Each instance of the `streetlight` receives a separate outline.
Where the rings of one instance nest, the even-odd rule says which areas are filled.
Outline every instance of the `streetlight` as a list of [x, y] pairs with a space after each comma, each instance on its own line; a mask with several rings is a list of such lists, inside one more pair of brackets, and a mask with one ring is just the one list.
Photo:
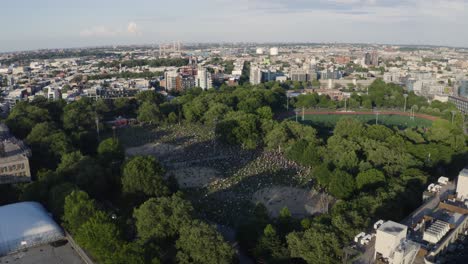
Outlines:
[[96, 112], [96, 116], [95, 120], [97, 135], [98, 141], [100, 141], [100, 137], [99, 124], [99, 118]]
[[347, 99], [345, 96], [345, 112], [347, 112]]
[[376, 126], [378, 123], [379, 112], [376, 112]]
[[454, 122], [454, 118], [456, 114], [456, 111], [451, 111], [452, 115], [452, 125]]
[[304, 121], [305, 117], [304, 118], [305, 111], [305, 107], [303, 107], [302, 110], [302, 121]]
[[406, 112], [406, 107], [408, 94], [403, 94], [405, 100], [404, 103], [404, 112]]
[[410, 119], [413, 120], [415, 119], [415, 110], [414, 109], [415, 105], [413, 105], [410, 110], [411, 110], [410, 115]]

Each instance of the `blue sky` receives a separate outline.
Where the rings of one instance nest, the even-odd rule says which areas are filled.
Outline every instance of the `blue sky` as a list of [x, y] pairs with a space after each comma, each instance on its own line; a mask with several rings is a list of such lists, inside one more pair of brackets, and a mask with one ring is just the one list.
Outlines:
[[0, 51], [25, 50], [43, 48], [61, 48], [103, 45], [128, 44], [148, 44], [178, 40], [182, 42], [247, 42], [339, 42], [425, 44], [459, 46], [468, 47], [468, 0], [177, 0], [173, 1], [147, 0], [81, 0], [77, 1], [41, 0], [3, 0], [0, 4]]

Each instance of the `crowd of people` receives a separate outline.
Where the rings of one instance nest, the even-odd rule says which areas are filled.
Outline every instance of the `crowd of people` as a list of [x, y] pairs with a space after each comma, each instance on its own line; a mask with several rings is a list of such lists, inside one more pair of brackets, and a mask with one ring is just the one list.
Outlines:
[[252, 207], [252, 198], [255, 192], [267, 188], [272, 188], [276, 186], [284, 186], [310, 189], [312, 185], [310, 177], [310, 169], [288, 159], [281, 153], [277, 151], [257, 150], [245, 150], [240, 147], [223, 144], [216, 140], [212, 129], [195, 125], [184, 125], [184, 129], [170, 126], [156, 128], [154, 132], [161, 136], [157, 138], [149, 137], [154, 144], [171, 144], [173, 151], [168, 151], [162, 156], [157, 157], [171, 174], [171, 170], [195, 167], [210, 168], [220, 173], [216, 177], [206, 176], [213, 178], [212, 182], [196, 190], [185, 190], [194, 194], [194, 205], [203, 207], [205, 212], [210, 212], [209, 218], [224, 223], [228, 223], [238, 217], [249, 212], [249, 208]]

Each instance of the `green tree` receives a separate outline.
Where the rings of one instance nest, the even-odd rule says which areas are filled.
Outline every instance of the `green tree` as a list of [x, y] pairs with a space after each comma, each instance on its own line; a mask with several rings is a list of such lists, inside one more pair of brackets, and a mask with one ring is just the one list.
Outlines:
[[385, 178], [384, 174], [380, 171], [376, 169], [372, 169], [365, 171], [358, 174], [356, 178], [356, 184], [358, 189], [365, 189], [377, 187], [379, 185], [385, 182]]
[[324, 157], [327, 162], [332, 163], [338, 168], [348, 171], [354, 171], [357, 169], [359, 162], [359, 158], [357, 154], [361, 149], [361, 146], [354, 141], [345, 139], [337, 135], [333, 135], [328, 139], [326, 151]]
[[173, 124], [177, 123], [178, 119], [177, 115], [173, 112], [171, 112], [168, 116], [167, 120], [169, 124]]
[[335, 127], [334, 130], [334, 135], [337, 136], [341, 137], [355, 139], [353, 138], [358, 138], [362, 136], [365, 130], [363, 124], [359, 121], [353, 118], [342, 118], [337, 122]]
[[154, 91], [149, 90], [147, 91], [143, 91], [139, 93], [138, 93], [136, 97], [139, 102], [149, 102], [153, 104], [157, 104], [158, 105], [164, 102], [164, 96]]
[[65, 198], [77, 188], [74, 184], [67, 182], [61, 184], [53, 186], [50, 190], [49, 193], [49, 199], [48, 206], [53, 214], [57, 219], [61, 218], [64, 213], [64, 210]]
[[[30, 161], [32, 166], [37, 168], [41, 167], [43, 168], [54, 169], [59, 162], [62, 155], [71, 151], [72, 147], [71, 142], [67, 136], [63, 131], [56, 129], [55, 125], [51, 122], [43, 122], [35, 125], [25, 140], [30, 146], [34, 154]], [[36, 155], [36, 153], [40, 153], [40, 155]]]
[[152, 238], [163, 239], [173, 237], [176, 235], [181, 227], [190, 223], [193, 210], [192, 204], [176, 194], [170, 197], [151, 198], [134, 210], [134, 217], [136, 220], [136, 226], [139, 237], [145, 241]]
[[36, 124], [50, 121], [51, 117], [47, 109], [44, 109], [33, 105], [26, 102], [20, 102], [14, 107], [6, 119], [6, 123], [13, 134], [21, 139], [25, 138]]
[[341, 245], [336, 235], [326, 225], [316, 225], [303, 232], [291, 232], [286, 238], [290, 252], [292, 257], [300, 258], [304, 259], [307, 263], [314, 264], [330, 264], [339, 262], [339, 258], [341, 257]]
[[132, 102], [129, 98], [121, 97], [119, 97], [113, 101], [114, 109], [114, 111], [117, 115], [124, 116], [131, 114], [133, 111], [134, 110]]
[[75, 190], [70, 193], [65, 199], [64, 208], [64, 214], [62, 218], [63, 222], [65, 226], [71, 233], [75, 234], [83, 224], [96, 214], [97, 210], [93, 200], [89, 198], [87, 192]]
[[[115, 252], [114, 253], [110, 259], [106, 260], [105, 259], [105, 263], [114, 264], [129, 264], [127, 263], [136, 264], [143, 264], [145, 263], [144, 250], [145, 245], [140, 245], [140, 244], [136, 242], [132, 242], [130, 243], [125, 243]], [[153, 261], [152, 264], [156, 264]]]
[[337, 169], [333, 171], [332, 176], [330, 180], [329, 186], [329, 190], [332, 195], [338, 198], [343, 199], [349, 198], [351, 196], [355, 189], [355, 182], [353, 176], [343, 171]]
[[260, 118], [265, 119], [272, 119], [273, 117], [273, 113], [270, 107], [268, 106], [265, 106], [258, 108], [256, 111]]
[[139, 193], [141, 192], [149, 196], [164, 196], [170, 193], [163, 179], [164, 171], [161, 165], [154, 157], [148, 156], [137, 156], [130, 159], [124, 166], [122, 180], [123, 191], [127, 193]]
[[93, 105], [93, 101], [88, 98], [83, 98], [79, 100], [69, 104], [65, 106], [64, 110], [63, 119], [63, 125], [66, 130], [75, 132], [86, 131], [94, 130], [96, 125], [95, 123], [96, 117], [96, 113]]
[[233, 109], [231, 108], [225, 104], [221, 103], [214, 103], [212, 104], [211, 104], [208, 110], [204, 113], [203, 118], [203, 122], [209, 124], [213, 124], [217, 121], [221, 121], [225, 115], [227, 113]]
[[279, 236], [273, 226], [270, 224], [265, 227], [265, 228], [262, 236], [254, 249], [254, 253], [258, 259], [259, 258], [267, 263], [284, 263], [288, 260], [289, 254], [288, 250], [283, 244]]
[[332, 178], [332, 174], [328, 168], [329, 167], [325, 164], [322, 164], [315, 168], [314, 167], [313, 174], [321, 186], [328, 187]]
[[260, 140], [260, 133], [257, 120], [257, 116], [253, 114], [248, 114], [239, 110], [238, 112], [229, 112], [224, 120], [219, 123], [216, 128], [216, 134], [220, 137], [221, 141], [231, 144], [237, 144], [241, 145], [244, 149], [252, 149], [256, 148]]
[[110, 221], [110, 216], [100, 211], [98, 211], [87, 221], [79, 228], [75, 234], [75, 238], [78, 244], [85, 248], [98, 262], [105, 263], [113, 257], [115, 253], [120, 250], [123, 243], [121, 239], [121, 234], [117, 226]]
[[106, 170], [93, 158], [88, 156], [84, 156], [79, 152], [72, 152], [63, 155], [61, 163], [58, 165], [57, 172], [61, 177], [74, 183], [94, 196], [102, 197], [106, 196], [109, 186], [108, 184], [109, 180], [106, 176], [107, 174]]
[[137, 116], [138, 121], [146, 123], [155, 124], [159, 123], [161, 117], [160, 114], [159, 108], [154, 104], [150, 102], [146, 101], [139, 107], [138, 112], [138, 118]]
[[124, 160], [125, 156], [125, 152], [123, 147], [120, 143], [118, 139], [110, 138], [108, 138], [100, 143], [98, 147], [97, 151], [100, 157], [104, 164], [107, 164], [113, 162], [121, 162]]
[[232, 263], [234, 258], [234, 251], [230, 245], [224, 241], [221, 235], [212, 227], [202, 222], [196, 220], [188, 224], [181, 227], [180, 232], [180, 236], [176, 243], [176, 248], [178, 249], [177, 256], [178, 263], [218, 264], [224, 264]]

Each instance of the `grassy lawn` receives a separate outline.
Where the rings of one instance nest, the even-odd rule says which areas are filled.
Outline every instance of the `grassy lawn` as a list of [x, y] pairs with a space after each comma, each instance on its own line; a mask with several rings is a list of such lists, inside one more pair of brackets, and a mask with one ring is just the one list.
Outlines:
[[[372, 114], [366, 115], [348, 115], [331, 114], [327, 115], [305, 115], [305, 120], [303, 123], [321, 127], [330, 128], [332, 129], [339, 120], [343, 118], [351, 117], [359, 120], [365, 123], [372, 124], [376, 124], [376, 115]], [[432, 121], [416, 117], [413, 120], [406, 116], [392, 115], [378, 115], [378, 124], [381, 124], [392, 127], [395, 126], [402, 128], [411, 127], [429, 127], [432, 125]], [[291, 120], [295, 120], [295, 117], [292, 117]], [[297, 117], [301, 121], [301, 116]]]

